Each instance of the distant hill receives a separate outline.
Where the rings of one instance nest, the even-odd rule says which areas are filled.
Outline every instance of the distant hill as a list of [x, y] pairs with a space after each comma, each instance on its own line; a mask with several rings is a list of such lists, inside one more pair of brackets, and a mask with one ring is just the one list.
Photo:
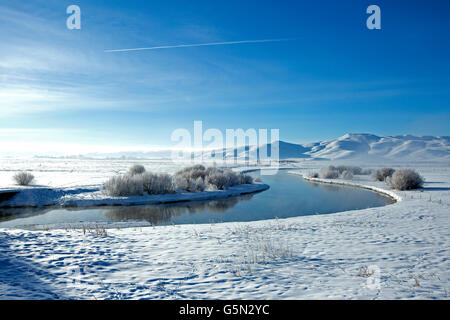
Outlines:
[[[347, 134], [343, 136], [335, 139], [304, 144], [295, 144], [282, 141], [279, 141], [279, 155], [280, 159], [293, 159], [295, 158], [325, 160], [365, 159], [374, 160], [380, 159], [399, 160], [414, 160], [424, 161], [435, 160], [439, 161], [450, 160], [450, 137], [446, 136], [428, 136], [418, 137], [410, 135], [392, 136], [388, 136], [382, 137], [370, 134]], [[228, 158], [236, 155], [238, 159], [245, 159], [246, 152], [244, 148], [239, 148], [225, 151]], [[248, 149], [254, 152], [259, 152], [261, 147], [253, 146]], [[267, 148], [270, 150], [270, 143]]]
[[[302, 144], [297, 144], [279, 141], [279, 159], [286, 159], [334, 160], [346, 160], [350, 159], [361, 160], [395, 160], [418, 161], [450, 161], [450, 136], [427, 136], [419, 137], [410, 135], [392, 136], [386, 136], [382, 137], [371, 134], [347, 134], [343, 136], [335, 139]], [[93, 153], [76, 156], [79, 158], [104, 159], [126, 159], [130, 160], [135, 159], [170, 159], [172, 151], [168, 150], [150, 151], [118, 152], [116, 153]], [[235, 156], [239, 159], [245, 159], [247, 148], [252, 152], [259, 152], [262, 146], [251, 146], [248, 148], [243, 147], [214, 151], [218, 154], [225, 153], [226, 158], [232, 158]], [[203, 157], [207, 159], [211, 152], [205, 152]], [[268, 150], [270, 150], [270, 144], [268, 144]]]

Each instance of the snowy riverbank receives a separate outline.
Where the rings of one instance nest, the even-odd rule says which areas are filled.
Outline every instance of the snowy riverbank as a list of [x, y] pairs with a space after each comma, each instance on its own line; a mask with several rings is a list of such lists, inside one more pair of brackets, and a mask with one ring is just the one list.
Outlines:
[[260, 183], [240, 185], [231, 187], [225, 190], [208, 191], [200, 192], [180, 192], [173, 194], [151, 195], [123, 197], [111, 197], [102, 192], [99, 187], [94, 187], [55, 189], [43, 188], [39, 187], [5, 190], [2, 192], [19, 192], [15, 196], [8, 200], [0, 202], [0, 208], [3, 207], [15, 208], [20, 207], [39, 207], [50, 206], [75, 207], [114, 206], [160, 204], [191, 201], [214, 200], [224, 199], [229, 197], [253, 193], [267, 190], [270, 186]]
[[[132, 165], [138, 161], [115, 160], [88, 160], [58, 159], [0, 159], [0, 208], [40, 207], [49, 206], [75, 207], [110, 206], [141, 205], [148, 204], [160, 204], [191, 201], [218, 200], [267, 190], [270, 186], [260, 183], [238, 185], [222, 190], [210, 190], [202, 192], [191, 192], [181, 191], [171, 194], [118, 197], [109, 196], [101, 190], [104, 182], [110, 177], [125, 174]], [[169, 161], [153, 160], [144, 160], [138, 162], [144, 164], [156, 173], [173, 173], [184, 166]], [[25, 186], [14, 185], [13, 175], [25, 168], [35, 176], [35, 185]]]
[[[368, 176], [357, 176], [350, 182], [391, 192], [403, 200], [389, 206], [343, 212], [329, 215], [308, 216], [243, 223], [232, 223], [197, 225], [180, 225], [142, 228], [108, 229], [104, 235], [91, 230], [62, 230], [42, 231], [0, 230], [0, 297], [6, 299], [20, 298], [39, 299], [85, 298], [90, 299], [182, 299], [337, 299], [381, 299], [448, 298], [450, 259], [449, 247], [450, 223], [450, 167], [417, 167], [426, 180], [423, 191], [392, 191], [384, 183], [371, 181]], [[302, 163], [296, 171], [305, 175], [323, 165], [322, 163]]]

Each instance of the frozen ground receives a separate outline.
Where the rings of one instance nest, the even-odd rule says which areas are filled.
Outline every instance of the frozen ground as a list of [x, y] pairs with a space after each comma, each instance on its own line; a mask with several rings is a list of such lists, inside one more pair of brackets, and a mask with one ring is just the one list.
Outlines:
[[[415, 298], [436, 299], [448, 299], [449, 284], [450, 188], [450, 166], [440, 165], [421, 166], [417, 170], [428, 180], [422, 191], [394, 192], [402, 200], [389, 206], [324, 215], [243, 223], [228, 223], [208, 225], [180, 225], [142, 228], [44, 231], [0, 230], [0, 297], [4, 299], [61, 299], [65, 298], [88, 299], [314, 299], [411, 299]], [[303, 162], [296, 164], [298, 172], [305, 174], [329, 163], [317, 162]], [[384, 183], [371, 182], [369, 177], [356, 176], [351, 183], [386, 189]], [[99, 175], [92, 165], [86, 175]], [[51, 179], [51, 173], [42, 173], [42, 184], [45, 176]], [[396, 167], [413, 165], [396, 163]]]

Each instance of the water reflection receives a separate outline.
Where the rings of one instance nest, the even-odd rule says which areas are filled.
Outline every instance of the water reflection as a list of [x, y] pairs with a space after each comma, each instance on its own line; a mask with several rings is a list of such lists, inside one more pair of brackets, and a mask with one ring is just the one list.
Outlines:
[[44, 214], [52, 210], [54, 210], [54, 208], [49, 208], [45, 209], [39, 208], [0, 208], [0, 222], [2, 222], [15, 219], [22, 218], [30, 217]]
[[57, 228], [61, 225], [70, 224], [82, 225], [91, 223], [108, 222], [113, 222], [117, 225], [123, 222], [142, 222], [154, 225], [208, 223], [246, 221], [251, 221], [277, 218], [286, 218], [307, 215], [332, 213], [336, 212], [382, 206], [392, 203], [392, 199], [371, 191], [361, 188], [327, 184], [305, 181], [301, 177], [282, 172], [272, 176], [261, 176], [256, 172], [251, 173], [255, 178], [259, 177], [270, 186], [269, 190], [255, 194], [229, 198], [221, 200], [175, 203], [163, 205], [156, 205], [125, 207], [101, 207], [77, 209], [58, 208], [36, 209], [6, 209], [0, 210], [0, 228], [8, 228], [44, 226], [52, 225]]
[[192, 215], [201, 213], [206, 211], [218, 214], [222, 214], [236, 206], [241, 201], [248, 201], [254, 196], [250, 195], [246, 195], [244, 196], [234, 197], [223, 200], [194, 202], [180, 204], [134, 207], [126, 207], [109, 209], [105, 213], [105, 217], [112, 221], [136, 220], [141, 221], [146, 221], [154, 225], [166, 224], [174, 220], [173, 218], [187, 214]]
[[323, 186], [322, 187], [325, 192], [334, 192], [332, 193], [340, 192], [342, 189], [343, 188], [337, 185], [327, 184], [323, 184]]

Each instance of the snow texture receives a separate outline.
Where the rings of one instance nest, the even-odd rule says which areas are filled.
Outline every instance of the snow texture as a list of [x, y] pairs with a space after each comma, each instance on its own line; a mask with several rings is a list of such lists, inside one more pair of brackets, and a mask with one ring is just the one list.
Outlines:
[[[354, 176], [353, 181], [310, 179], [318, 181], [359, 185], [389, 194], [397, 199], [397, 203], [388, 206], [323, 215], [268, 220], [264, 221], [197, 225], [180, 225], [139, 228], [141, 227], [108, 229], [104, 233], [93, 230], [68, 229], [46, 231], [0, 230], [0, 298], [7, 299], [278, 299], [448, 299], [450, 258], [449, 247], [450, 168], [447, 163], [413, 166], [425, 179], [424, 189], [412, 191], [393, 191], [383, 182], [375, 182], [371, 176]], [[323, 162], [300, 162], [291, 165], [293, 173], [306, 175], [323, 167]], [[410, 163], [400, 163], [386, 164], [396, 169], [412, 167]], [[88, 174], [80, 169], [80, 177], [96, 176], [95, 169]], [[52, 176], [35, 174], [42, 181]], [[96, 164], [80, 163], [91, 170]], [[30, 162], [30, 169], [36, 169], [36, 163]], [[71, 174], [69, 181], [77, 181]]]

